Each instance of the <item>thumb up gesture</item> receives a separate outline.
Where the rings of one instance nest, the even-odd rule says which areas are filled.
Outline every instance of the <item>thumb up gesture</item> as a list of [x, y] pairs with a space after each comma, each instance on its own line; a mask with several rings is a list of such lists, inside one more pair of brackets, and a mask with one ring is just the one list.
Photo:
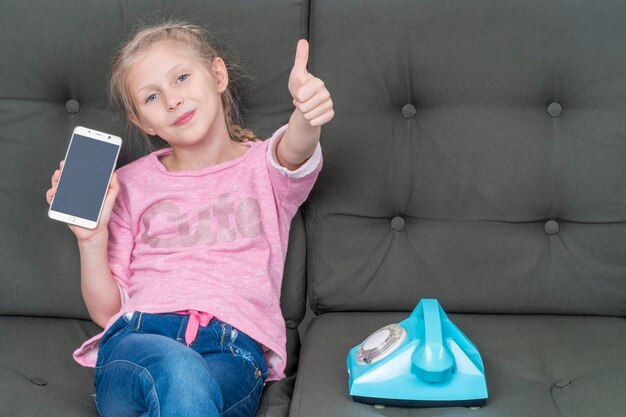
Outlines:
[[309, 43], [302, 38], [297, 45], [295, 60], [293, 68], [290, 75], [288, 87], [293, 99], [293, 102], [296, 108], [302, 115], [309, 125], [315, 127], [320, 126], [328, 122], [334, 117], [333, 104], [329, 91], [326, 88], [323, 81], [309, 73], [307, 68], [309, 53]]

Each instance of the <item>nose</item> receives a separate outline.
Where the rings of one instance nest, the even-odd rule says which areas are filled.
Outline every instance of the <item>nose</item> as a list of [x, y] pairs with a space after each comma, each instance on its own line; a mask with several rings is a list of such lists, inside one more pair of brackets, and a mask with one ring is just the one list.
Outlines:
[[178, 94], [173, 93], [168, 95], [166, 101], [168, 109], [169, 110], [174, 110], [178, 108], [184, 101], [182, 97]]

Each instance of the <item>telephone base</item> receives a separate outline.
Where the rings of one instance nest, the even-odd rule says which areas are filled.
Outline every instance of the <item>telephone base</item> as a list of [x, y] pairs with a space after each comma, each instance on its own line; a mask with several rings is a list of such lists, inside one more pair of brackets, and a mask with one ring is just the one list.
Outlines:
[[383, 404], [387, 406], [408, 407], [424, 408], [437, 407], [482, 407], [486, 402], [486, 398], [480, 399], [456, 400], [438, 400], [434, 401], [424, 400], [409, 400], [397, 399], [381, 398], [358, 396], [352, 396], [352, 399], [356, 402], [373, 405]]
[[453, 324], [435, 299], [422, 299], [408, 318], [400, 323], [387, 325], [372, 334], [362, 343], [350, 350], [347, 360], [349, 378], [349, 391], [354, 401], [375, 405], [384, 405], [418, 407], [443, 407], [454, 406], [475, 407], [483, 405], [488, 397], [483, 362], [475, 345]]

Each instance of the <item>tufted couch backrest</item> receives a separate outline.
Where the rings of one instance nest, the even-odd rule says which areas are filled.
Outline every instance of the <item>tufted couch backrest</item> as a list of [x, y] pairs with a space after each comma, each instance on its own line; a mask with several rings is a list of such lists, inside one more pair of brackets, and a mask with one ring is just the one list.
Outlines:
[[421, 297], [436, 297], [448, 311], [491, 313], [546, 313], [626, 316], [626, 119], [626, 50], [624, 46], [626, 3], [615, 1], [588, 2], [571, 0], [502, 2], [497, 0], [399, 1], [390, 9], [385, 2], [354, 0], [312, 2], [310, 26], [312, 72], [322, 75], [334, 97], [337, 118], [323, 130], [324, 168], [306, 211], [309, 293], [314, 311], [405, 311], [413, 309]]
[[[107, 0], [90, 1], [88, 5], [79, 0], [39, 0], [2, 5], [11, 11], [0, 15], [0, 147], [0, 315], [88, 318], [80, 292], [79, 262], [75, 238], [65, 225], [48, 219], [45, 192], [50, 186], [50, 177], [63, 157], [73, 128], [80, 125], [122, 136], [124, 143], [119, 166], [142, 155], [141, 139], [128, 133], [123, 117], [109, 109], [106, 95], [110, 62], [114, 52], [139, 22], [152, 23], [170, 19], [187, 21], [207, 27], [250, 76], [244, 80], [248, 92], [244, 103], [247, 125], [262, 137], [267, 137], [288, 120], [293, 108], [287, 86], [297, 40], [306, 36], [308, 2], [272, 0], [242, 2], [187, 0], [167, 2]], [[297, 343], [296, 327], [304, 314], [303, 250], [296, 247], [293, 251], [302, 253], [287, 265], [293, 277], [286, 283], [283, 295], [283, 311], [290, 329], [290, 343]], [[294, 234], [302, 230], [302, 221], [299, 217]]]

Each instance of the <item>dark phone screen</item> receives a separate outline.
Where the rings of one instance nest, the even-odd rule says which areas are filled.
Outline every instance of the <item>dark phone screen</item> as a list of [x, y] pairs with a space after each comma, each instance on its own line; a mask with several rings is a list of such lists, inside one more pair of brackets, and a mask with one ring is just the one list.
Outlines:
[[52, 210], [92, 221], [97, 221], [103, 199], [106, 194], [108, 182], [117, 156], [119, 146], [75, 134], [66, 157], [60, 181], [51, 208]]

